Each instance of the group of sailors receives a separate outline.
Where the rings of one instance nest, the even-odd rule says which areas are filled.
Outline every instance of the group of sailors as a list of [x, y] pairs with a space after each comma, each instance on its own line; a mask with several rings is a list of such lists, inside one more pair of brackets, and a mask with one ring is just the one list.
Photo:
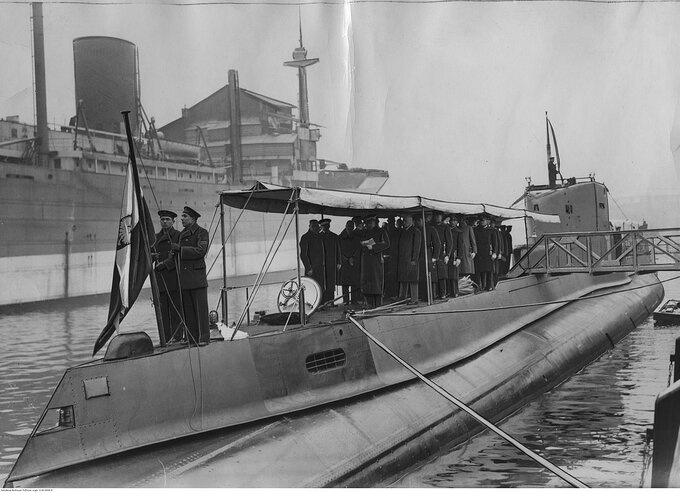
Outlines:
[[490, 215], [466, 216], [436, 212], [425, 213], [425, 226], [421, 214], [405, 214], [400, 217], [389, 216], [380, 227], [377, 215], [351, 218], [339, 235], [330, 230], [331, 219], [310, 220], [309, 229], [300, 239], [300, 257], [306, 275], [317, 281], [322, 290], [321, 305], [334, 301], [336, 286], [341, 286], [343, 304], [365, 304], [369, 309], [381, 305], [383, 300], [398, 301], [410, 299], [409, 304], [428, 300], [428, 277], [433, 298], [442, 299], [459, 296], [459, 278], [469, 276], [479, 290], [493, 290], [498, 280], [508, 272], [512, 255], [511, 226], [497, 225]]

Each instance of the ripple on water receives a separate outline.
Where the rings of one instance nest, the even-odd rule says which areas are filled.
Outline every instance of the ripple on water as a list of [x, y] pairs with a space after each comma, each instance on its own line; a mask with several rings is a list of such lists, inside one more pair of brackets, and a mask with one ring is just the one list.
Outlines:
[[24, 429], [19, 429], [12, 431], [5, 431], [4, 433], [9, 435], [16, 436], [24, 436], [28, 435], [32, 432], [32, 428], [22, 428]]

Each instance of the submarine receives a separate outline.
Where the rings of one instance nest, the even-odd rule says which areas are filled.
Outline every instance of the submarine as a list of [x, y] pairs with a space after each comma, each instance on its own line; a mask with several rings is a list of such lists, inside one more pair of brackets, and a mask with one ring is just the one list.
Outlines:
[[[437, 395], [373, 340], [377, 339], [409, 365], [493, 423], [500, 421], [541, 393], [551, 389], [607, 351], [653, 312], [665, 295], [655, 271], [678, 269], [678, 262], [664, 262], [660, 251], [670, 230], [654, 229], [615, 234], [610, 230], [606, 186], [592, 178], [555, 181], [552, 168], [548, 186], [528, 186], [522, 199], [531, 209], [445, 201], [416, 196], [391, 196], [260, 184], [246, 191], [221, 191], [219, 206], [281, 215], [280, 230], [299, 229], [299, 217], [311, 214], [342, 217], [371, 213], [383, 216], [440, 212], [470, 217], [488, 216], [500, 221], [519, 218], [527, 225], [526, 244], [518, 250], [514, 266], [493, 290], [441, 300], [412, 305], [399, 302], [368, 310], [332, 305], [321, 307], [318, 286], [301, 273], [281, 288], [279, 307], [282, 316], [245, 321], [263, 276], [259, 276], [237, 324], [212, 338], [207, 346], [153, 344], [146, 332], [120, 333], [111, 338], [104, 356], [68, 369], [55, 389], [6, 480], [5, 487], [80, 487], [103, 482], [112, 487], [160, 486], [281, 487], [360, 486], [387, 485], [409, 467], [461, 443], [484, 428], [466, 412]], [[560, 229], [562, 209], [571, 220]], [[276, 239], [269, 252], [276, 253]]]

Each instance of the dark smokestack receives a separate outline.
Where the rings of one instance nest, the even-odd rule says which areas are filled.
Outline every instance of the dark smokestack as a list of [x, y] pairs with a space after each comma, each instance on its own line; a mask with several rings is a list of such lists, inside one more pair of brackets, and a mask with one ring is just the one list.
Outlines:
[[240, 99], [240, 90], [237, 70], [230, 69], [228, 73], [229, 95], [230, 138], [231, 146], [232, 176], [232, 183], [241, 183], [242, 179], [241, 139], [241, 122]]

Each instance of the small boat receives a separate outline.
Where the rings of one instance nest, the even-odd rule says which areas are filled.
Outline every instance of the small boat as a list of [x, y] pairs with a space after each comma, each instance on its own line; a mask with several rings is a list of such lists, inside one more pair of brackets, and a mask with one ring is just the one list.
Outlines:
[[653, 318], [656, 323], [663, 324], [680, 324], [680, 300], [669, 299], [653, 313]]

